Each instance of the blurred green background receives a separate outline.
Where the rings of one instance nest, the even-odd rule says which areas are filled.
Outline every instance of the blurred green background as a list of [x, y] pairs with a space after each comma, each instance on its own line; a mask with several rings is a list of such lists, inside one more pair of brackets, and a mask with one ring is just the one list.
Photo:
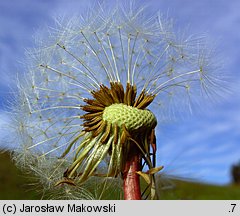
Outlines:
[[[231, 200], [235, 200], [240, 198], [240, 185], [235, 184], [222, 186], [212, 185], [201, 183], [170, 179], [171, 185], [168, 189], [163, 189], [160, 191], [161, 199], [168, 200]], [[4, 200], [11, 199], [22, 200], [41, 199], [42, 195], [41, 191], [32, 184], [34, 181], [33, 177], [26, 174], [17, 169], [11, 160], [10, 153], [6, 151], [1, 153], [0, 154], [0, 199]]]

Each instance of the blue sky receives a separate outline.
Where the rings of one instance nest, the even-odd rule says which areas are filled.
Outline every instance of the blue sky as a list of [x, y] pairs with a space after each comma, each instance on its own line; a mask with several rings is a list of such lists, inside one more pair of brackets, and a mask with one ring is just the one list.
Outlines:
[[[183, 28], [190, 25], [189, 32], [196, 35], [204, 33], [208, 38], [210, 44], [217, 45], [217, 51], [221, 57], [224, 67], [225, 74], [230, 77], [228, 80], [228, 84], [231, 89], [231, 93], [211, 106], [202, 106], [201, 111], [186, 119], [171, 120], [158, 125], [157, 137], [158, 145], [158, 164], [166, 166], [164, 172], [169, 175], [179, 175], [185, 178], [219, 184], [224, 184], [230, 182], [230, 166], [240, 160], [240, 91], [238, 86], [240, 86], [239, 69], [240, 50], [238, 47], [240, 43], [240, 2], [237, 0], [225, 1], [227, 0], [204, 0], [200, 1], [186, 0], [151, 0], [145, 1], [141, 0], [136, 3], [149, 5], [149, 10], [158, 10], [164, 14], [167, 14], [175, 20], [178, 27]], [[79, 1], [75, 0], [55, 0], [49, 1], [13, 0], [11, 1], [0, 1], [0, 112], [0, 127], [3, 128], [0, 133], [0, 137], [3, 138], [6, 132], [4, 128], [8, 120], [6, 103], [10, 100], [15, 87], [13, 80], [16, 73], [20, 73], [24, 64], [24, 53], [26, 48], [35, 46], [33, 36], [38, 29], [52, 23], [52, 17], [59, 14], [71, 15], [73, 13], [81, 13], [91, 2], [83, 0]], [[7, 141], [3, 139], [2, 146], [6, 146]]]

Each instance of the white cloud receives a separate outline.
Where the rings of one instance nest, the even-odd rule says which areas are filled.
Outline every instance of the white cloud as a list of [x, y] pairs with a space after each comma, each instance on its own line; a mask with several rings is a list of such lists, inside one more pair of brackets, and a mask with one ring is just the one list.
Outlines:
[[51, 6], [50, 2], [47, 4], [43, 2], [39, 1], [35, 2], [27, 0], [22, 1], [1, 1], [0, 4], [1, 11], [0, 16], [0, 24], [1, 28], [0, 35], [0, 77], [1, 75], [0, 83], [1, 87], [7, 87], [12, 84], [12, 78], [16, 73], [20, 71], [18, 62], [24, 59], [25, 48], [30, 47], [33, 41], [32, 36], [35, 30], [45, 23], [49, 17]]

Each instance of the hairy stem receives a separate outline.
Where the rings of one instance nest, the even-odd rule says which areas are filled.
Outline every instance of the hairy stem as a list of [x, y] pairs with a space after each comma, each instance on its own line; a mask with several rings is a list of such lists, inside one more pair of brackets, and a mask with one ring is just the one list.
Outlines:
[[141, 200], [140, 180], [140, 177], [136, 172], [141, 170], [140, 155], [138, 149], [134, 146], [136, 148], [131, 148], [128, 155], [127, 159], [124, 166], [123, 177], [123, 181], [124, 199], [127, 200]]

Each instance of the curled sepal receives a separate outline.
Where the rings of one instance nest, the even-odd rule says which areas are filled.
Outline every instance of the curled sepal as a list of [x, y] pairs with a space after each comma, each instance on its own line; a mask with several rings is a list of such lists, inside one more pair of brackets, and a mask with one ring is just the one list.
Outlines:
[[150, 188], [150, 193], [151, 197], [149, 198], [154, 199], [156, 199], [156, 195], [155, 182], [154, 174], [158, 173], [160, 171], [165, 167], [162, 166], [158, 166], [160, 167], [154, 167], [145, 172], [139, 171], [135, 172], [142, 177], [147, 184], [147, 188], [151, 187]]

